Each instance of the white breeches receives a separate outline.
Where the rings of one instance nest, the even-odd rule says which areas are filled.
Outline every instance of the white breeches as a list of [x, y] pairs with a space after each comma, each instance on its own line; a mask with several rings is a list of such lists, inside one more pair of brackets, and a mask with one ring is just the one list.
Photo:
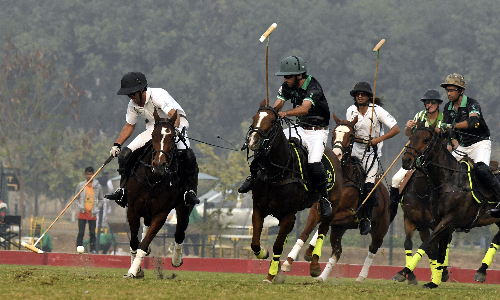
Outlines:
[[[365, 182], [368, 183], [375, 183], [376, 176], [378, 172], [378, 162], [376, 159], [374, 162], [374, 152], [369, 152], [371, 153], [366, 153], [366, 154], [363, 159], [363, 157], [362, 153], [359, 155], [354, 155], [357, 157], [361, 160], [362, 166], [366, 173], [368, 170]], [[372, 166], [371, 169], [370, 168], [369, 170], [370, 166]], [[373, 167], [372, 165], [373, 162]]]
[[287, 138], [294, 137], [302, 140], [303, 146], [307, 148], [308, 152], [308, 163], [313, 163], [320, 162], [328, 139], [329, 130], [306, 130], [301, 127], [297, 126], [290, 129], [288, 128], [282, 130]]
[[[134, 151], [143, 146], [152, 138], [152, 133], [154, 128], [154, 124], [150, 124], [145, 131], [141, 133], [127, 146], [130, 150]], [[178, 129], [181, 133], [184, 127], [186, 128], [185, 133], [185, 141], [189, 149], [191, 143], [187, 137], [187, 132], [189, 128], [189, 123], [184, 117], [180, 117], [180, 123]], [[176, 144], [178, 149], [186, 149], [186, 145], [180, 140]]]
[[394, 188], [399, 188], [399, 187], [405, 176], [408, 171], [402, 168], [400, 168], [397, 172], [392, 178], [392, 182], [391, 186]]
[[459, 146], [456, 150], [452, 152], [453, 155], [457, 160], [461, 160], [463, 157], [462, 152], [466, 153], [475, 163], [482, 162], [488, 165], [490, 164], [491, 150], [491, 140], [482, 140], [470, 146], [466, 147]]

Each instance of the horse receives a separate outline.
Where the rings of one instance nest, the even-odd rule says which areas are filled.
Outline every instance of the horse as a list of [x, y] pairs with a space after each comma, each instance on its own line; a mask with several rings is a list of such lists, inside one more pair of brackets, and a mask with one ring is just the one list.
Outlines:
[[[404, 282], [407, 276], [415, 267], [423, 255], [427, 252], [430, 259], [436, 259], [436, 268], [432, 270], [432, 281], [422, 286], [430, 289], [438, 287], [442, 280], [443, 269], [448, 245], [455, 230], [467, 231], [474, 227], [486, 226], [494, 223], [500, 227], [500, 219], [494, 218], [486, 213], [488, 209], [493, 208], [497, 203], [490, 203], [486, 200], [481, 201], [477, 197], [483, 196], [487, 199], [491, 198], [492, 194], [481, 186], [475, 175], [472, 163], [466, 160], [457, 161], [453, 155], [446, 149], [446, 145], [442, 141], [442, 132], [434, 126], [426, 127], [419, 122], [416, 130], [411, 137], [402, 159], [403, 168], [408, 170], [415, 169], [419, 170], [425, 175], [428, 187], [432, 194], [430, 209], [436, 225], [431, 235], [422, 243], [417, 252], [407, 264], [404, 269], [400, 271], [392, 278], [396, 281]], [[476, 281], [482, 280], [482, 275], [486, 276], [486, 270], [489, 266], [497, 249], [500, 238], [500, 230], [493, 239], [492, 246], [487, 252], [481, 266], [474, 277]]]
[[[257, 259], [267, 259], [269, 255], [268, 251], [260, 246], [260, 239], [264, 218], [270, 214], [279, 220], [279, 231], [273, 247], [273, 256], [267, 276], [263, 283], [282, 282], [284, 278], [275, 278], [280, 269], [280, 259], [289, 234], [293, 228], [297, 212], [315, 205], [321, 195], [317, 191], [311, 190], [311, 185], [306, 183], [307, 178], [302, 171], [304, 161], [298, 158], [299, 145], [294, 146], [287, 139], [283, 131], [282, 122], [288, 120], [281, 118], [276, 110], [272, 107], [264, 105], [266, 101], [262, 101], [257, 113], [253, 118], [253, 123], [247, 133], [245, 147], [259, 156], [261, 168], [254, 182], [252, 195], [253, 201], [253, 209], [252, 218], [253, 232], [251, 247]], [[330, 222], [334, 217], [336, 208], [342, 196], [342, 175], [335, 172], [328, 178], [334, 185], [329, 191], [329, 199], [331, 203], [333, 212], [330, 216], [322, 218], [319, 230], [320, 237], [313, 252], [313, 258], [309, 268], [313, 274], [319, 267], [319, 259], [321, 255], [322, 239], [328, 232]], [[331, 163], [333, 170], [340, 170], [340, 163], [336, 156], [330, 148], [325, 147], [324, 155]]]
[[[165, 222], [171, 210], [175, 207], [177, 215], [177, 222], [175, 234], [175, 242], [172, 260], [172, 266], [179, 267], [183, 264], [182, 257], [182, 243], [185, 237], [185, 231], [189, 222], [189, 215], [194, 206], [185, 206], [183, 199], [183, 195], [179, 190], [180, 186], [177, 171], [177, 156], [176, 139], [183, 139], [182, 134], [178, 133], [174, 125], [178, 116], [177, 112], [168, 120], [159, 117], [155, 110], [155, 122], [152, 137], [151, 147], [145, 147], [145, 152], [133, 168], [126, 190], [128, 204], [127, 217], [131, 234], [130, 242], [131, 256], [131, 266], [124, 278], [144, 278], [144, 273], [140, 266], [143, 259], [150, 251], [149, 245]], [[144, 218], [145, 232], [141, 242], [138, 237], [141, 217]]]
[[[326, 281], [331, 271], [340, 258], [342, 251], [341, 241], [343, 236], [347, 229], [358, 229], [358, 222], [355, 212], [359, 204], [359, 200], [363, 190], [362, 186], [365, 180], [365, 174], [360, 162], [357, 158], [351, 156], [352, 147], [355, 140], [355, 131], [354, 126], [357, 122], [357, 118], [351, 122], [347, 121], [341, 121], [333, 112], [332, 114], [337, 126], [333, 131], [332, 145], [333, 150], [341, 162], [342, 167], [343, 189], [343, 194], [337, 209], [335, 217], [330, 224], [332, 229], [330, 237], [332, 251], [332, 255], [325, 269], [320, 276], [313, 280], [317, 282], [322, 282]], [[377, 192], [379, 196], [379, 204], [373, 210], [372, 228], [370, 233], [372, 238], [368, 253], [362, 270], [355, 282], [362, 283], [367, 277], [370, 266], [376, 253], [382, 244], [389, 227], [389, 194], [387, 190], [384, 186], [379, 184], [377, 187]], [[316, 226], [319, 220], [316, 214], [311, 207], [311, 212], [309, 216], [305, 227], [283, 266], [281, 270], [290, 271], [293, 262], [297, 257], [299, 251], [302, 246]], [[317, 232], [312, 239], [308, 248], [304, 256], [306, 260], [310, 260], [316, 243]]]

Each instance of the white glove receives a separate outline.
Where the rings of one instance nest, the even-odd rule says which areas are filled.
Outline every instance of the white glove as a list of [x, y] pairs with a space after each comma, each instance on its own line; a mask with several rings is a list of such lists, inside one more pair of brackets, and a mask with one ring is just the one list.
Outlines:
[[110, 156], [116, 157], [120, 154], [121, 150], [121, 145], [116, 143], [112, 146], [112, 147], [110, 151]]

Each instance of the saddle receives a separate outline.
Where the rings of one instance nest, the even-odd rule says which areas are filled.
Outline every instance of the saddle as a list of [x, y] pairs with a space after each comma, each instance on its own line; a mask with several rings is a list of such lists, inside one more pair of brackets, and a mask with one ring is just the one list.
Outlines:
[[[289, 146], [294, 154], [299, 164], [299, 168], [298, 173], [300, 174], [301, 180], [300, 180], [303, 184], [305, 189], [308, 191], [314, 189], [310, 181], [310, 176], [308, 168], [305, 166], [308, 166], [308, 152], [306, 148], [302, 145], [298, 138], [293, 137], [289, 139]], [[335, 171], [333, 165], [327, 156], [323, 153], [321, 161], [324, 167], [325, 171], [327, 175], [327, 190], [329, 191], [334, 187]]]

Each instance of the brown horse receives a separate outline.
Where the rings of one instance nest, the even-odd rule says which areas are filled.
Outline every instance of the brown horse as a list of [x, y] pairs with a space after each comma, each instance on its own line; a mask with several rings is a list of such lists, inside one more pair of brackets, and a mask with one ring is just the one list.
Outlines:
[[[306, 182], [301, 168], [303, 163], [297, 156], [297, 148], [291, 145], [284, 134], [281, 122], [287, 120], [281, 118], [275, 109], [269, 106], [265, 106], [265, 101], [262, 101], [258, 112], [253, 118], [253, 123], [247, 135], [247, 141], [249, 149], [259, 156], [260, 164], [260, 170], [254, 182], [252, 195], [253, 199], [253, 213], [252, 217], [253, 231], [251, 247], [258, 259], [265, 259], [270, 255], [260, 244], [260, 239], [264, 218], [270, 214], [279, 220], [279, 232], [273, 247], [273, 256], [268, 274], [264, 282], [271, 283], [279, 272], [280, 264], [279, 260], [282, 254], [288, 235], [294, 227], [296, 212], [315, 205], [320, 197], [318, 192], [311, 190], [311, 185]], [[329, 191], [329, 198], [334, 212], [342, 196], [342, 175], [335, 173], [330, 178], [333, 182], [333, 187]], [[313, 253], [313, 258], [310, 266], [311, 272], [318, 269], [322, 243], [318, 242]], [[325, 154], [335, 170], [340, 170], [341, 166], [339, 161], [331, 149], [325, 147]], [[330, 222], [336, 214], [332, 212], [330, 216], [323, 218], [319, 228], [320, 235], [325, 236], [328, 231]], [[278, 277], [276, 281], [282, 281]]]
[[[340, 160], [342, 167], [343, 189], [343, 196], [338, 206], [335, 217], [331, 223], [332, 230], [330, 238], [332, 249], [332, 256], [323, 272], [315, 281], [323, 282], [326, 281], [332, 269], [340, 258], [342, 251], [341, 241], [343, 236], [347, 229], [358, 229], [358, 223], [357, 218], [354, 214], [360, 203], [359, 203], [363, 184], [365, 180], [365, 174], [358, 159], [351, 156], [352, 145], [355, 141], [355, 133], [354, 126], [357, 122], [357, 118], [351, 122], [347, 121], [342, 121], [333, 113], [333, 117], [337, 125], [333, 132], [332, 146], [334, 152]], [[377, 188], [377, 192], [379, 196], [379, 202], [378, 206], [374, 207], [373, 214], [371, 234], [372, 239], [368, 254], [363, 268], [356, 282], [363, 282], [367, 277], [369, 268], [373, 260], [374, 256], [382, 244], [383, 239], [387, 232], [389, 227], [389, 195], [387, 190], [383, 185], [379, 184]], [[319, 221], [318, 214], [312, 207], [305, 227], [283, 266], [283, 270], [290, 271], [293, 261], [297, 259], [298, 252], [313, 230]], [[305, 259], [310, 261], [316, 242], [316, 238], [317, 234], [315, 234], [305, 254]]]
[[[193, 206], [185, 206], [182, 195], [179, 191], [179, 179], [177, 170], [176, 139], [183, 138], [174, 125], [178, 116], [176, 112], [169, 120], [159, 118], [155, 111], [155, 125], [152, 135], [152, 147], [146, 149], [145, 153], [134, 167], [126, 189], [128, 204], [127, 217], [131, 233], [130, 245], [131, 251], [131, 266], [124, 278], [140, 278], [145, 276], [140, 266], [142, 260], [148, 253], [150, 243], [164, 224], [170, 211], [175, 207], [177, 215], [177, 220], [174, 251], [172, 259], [172, 265], [179, 268], [182, 264], [181, 251], [186, 229], [189, 221], [189, 216]], [[150, 227], [141, 242], [138, 237], [141, 216], [144, 220], [144, 225]]]
[[[424, 241], [417, 252], [401, 271], [396, 274], [392, 279], [402, 282], [406, 280], [406, 276], [413, 270], [423, 255], [428, 252], [430, 259], [436, 259], [436, 268], [432, 270], [432, 281], [422, 286], [426, 288], [437, 288], [441, 282], [447, 247], [455, 230], [467, 231], [474, 227], [486, 226], [495, 223], [500, 226], [499, 219], [494, 218], [485, 213], [488, 209], [493, 208], [494, 204], [487, 201], [480, 201], [476, 196], [478, 191], [470, 188], [474, 184], [479, 184], [471, 164], [463, 161], [459, 162], [447, 150], [442, 140], [441, 134], [435, 129], [435, 125], [430, 127], [424, 127], [418, 124], [418, 129], [410, 138], [410, 142], [403, 158], [403, 168], [409, 170], [415, 168], [423, 173], [428, 179], [428, 190], [432, 190], [431, 204], [430, 208], [436, 224], [435, 229], [429, 238]], [[499, 233], [494, 237], [492, 245], [497, 244], [496, 248], [492, 247], [487, 253], [481, 267], [476, 274], [486, 273], [486, 269], [490, 264], [498, 245]], [[481, 194], [488, 198], [492, 197], [491, 193], [482, 189]]]

